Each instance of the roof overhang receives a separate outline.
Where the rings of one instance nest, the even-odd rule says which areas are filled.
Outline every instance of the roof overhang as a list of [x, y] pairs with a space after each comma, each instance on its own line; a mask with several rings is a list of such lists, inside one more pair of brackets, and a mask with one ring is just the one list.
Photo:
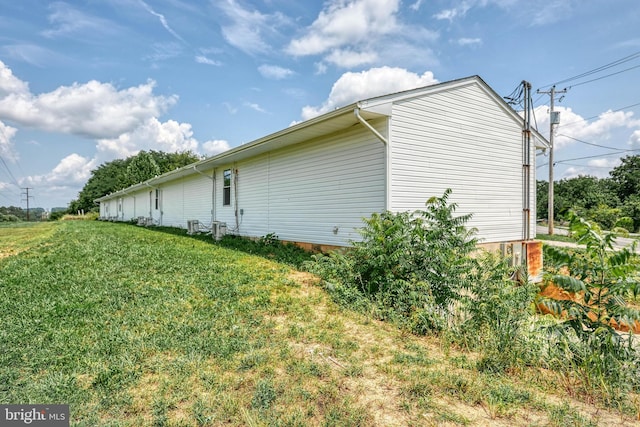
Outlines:
[[197, 174], [202, 174], [217, 167], [230, 164], [265, 153], [312, 140], [349, 128], [360, 123], [353, 110], [359, 109], [360, 116], [367, 120], [386, 117], [386, 115], [378, 112], [361, 109], [359, 103], [354, 103], [325, 114], [291, 126], [285, 129], [231, 149], [219, 154], [153, 178], [143, 182], [104, 196], [94, 200], [98, 202], [104, 201], [150, 188], [156, 188], [163, 183], [180, 178]]

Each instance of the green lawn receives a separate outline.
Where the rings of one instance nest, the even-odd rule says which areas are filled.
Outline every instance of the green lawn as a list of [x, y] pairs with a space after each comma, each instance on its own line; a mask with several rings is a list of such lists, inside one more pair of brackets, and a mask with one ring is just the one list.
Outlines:
[[630, 401], [620, 413], [571, 398], [569, 389], [552, 372], [523, 368], [508, 375], [491, 375], [475, 370], [474, 354], [460, 352], [442, 340], [408, 335], [389, 325], [338, 308], [309, 275], [268, 258], [247, 254], [250, 245], [229, 248], [204, 239], [123, 224], [81, 221], [0, 227], [0, 403], [69, 403], [73, 425], [95, 426], [172, 425], [300, 426], [405, 425], [632, 425], [639, 403]]

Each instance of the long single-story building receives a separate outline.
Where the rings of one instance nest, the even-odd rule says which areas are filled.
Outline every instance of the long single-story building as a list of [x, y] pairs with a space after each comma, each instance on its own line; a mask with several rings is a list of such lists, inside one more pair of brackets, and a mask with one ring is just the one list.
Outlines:
[[452, 189], [450, 200], [458, 204], [458, 214], [473, 213], [469, 226], [475, 227], [483, 245], [506, 248], [522, 259], [538, 257], [540, 246], [535, 244], [536, 150], [548, 147], [548, 143], [536, 130], [528, 130], [522, 117], [515, 111], [477, 75], [457, 80], [359, 101], [200, 161], [97, 199], [101, 218], [122, 221], [138, 219], [138, 223], [211, 230], [218, 235], [223, 232], [256, 238], [272, 233], [282, 240], [305, 244], [318, 248], [345, 246], [358, 239], [363, 217], [386, 210], [397, 212], [422, 209], [431, 196], [441, 196], [448, 187]]

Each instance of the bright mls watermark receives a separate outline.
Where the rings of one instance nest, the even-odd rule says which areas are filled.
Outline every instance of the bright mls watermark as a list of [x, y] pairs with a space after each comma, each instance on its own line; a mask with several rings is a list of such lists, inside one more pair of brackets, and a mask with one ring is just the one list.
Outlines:
[[52, 427], [69, 427], [69, 405], [41, 405], [14, 404], [10, 405], [0, 405], [0, 426], [23, 426], [27, 425], [31, 426]]

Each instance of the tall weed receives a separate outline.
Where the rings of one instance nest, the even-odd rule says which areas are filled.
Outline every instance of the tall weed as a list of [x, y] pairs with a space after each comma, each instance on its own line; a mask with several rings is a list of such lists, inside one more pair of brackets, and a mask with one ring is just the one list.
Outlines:
[[[537, 285], [529, 282], [519, 267], [509, 266], [506, 259], [496, 254], [482, 253], [478, 259], [478, 266], [466, 291], [461, 297], [458, 312], [458, 319], [450, 332], [454, 341], [482, 354], [477, 366], [482, 371], [501, 372], [514, 367], [537, 363], [540, 355], [535, 352], [541, 346], [537, 345], [541, 337], [535, 333], [532, 303], [538, 290]], [[516, 281], [510, 278], [517, 275], [524, 276], [524, 280]]]
[[626, 300], [638, 287], [640, 280], [637, 254], [631, 249], [614, 250], [615, 236], [611, 233], [602, 233], [598, 227], [571, 212], [570, 217], [570, 230], [578, 242], [587, 246], [583, 252], [571, 251], [560, 248], [547, 248], [545, 252], [548, 272], [545, 278], [547, 284], [554, 284], [572, 296], [564, 300], [543, 298], [540, 303], [561, 320], [550, 331], [551, 344], [550, 349], [551, 360], [563, 368], [572, 383], [576, 383], [587, 393], [595, 393], [606, 400], [614, 401], [630, 390], [640, 390], [640, 359], [633, 343], [633, 336], [618, 333], [613, 327], [623, 324], [631, 325], [640, 318], [640, 312], [628, 305]]

